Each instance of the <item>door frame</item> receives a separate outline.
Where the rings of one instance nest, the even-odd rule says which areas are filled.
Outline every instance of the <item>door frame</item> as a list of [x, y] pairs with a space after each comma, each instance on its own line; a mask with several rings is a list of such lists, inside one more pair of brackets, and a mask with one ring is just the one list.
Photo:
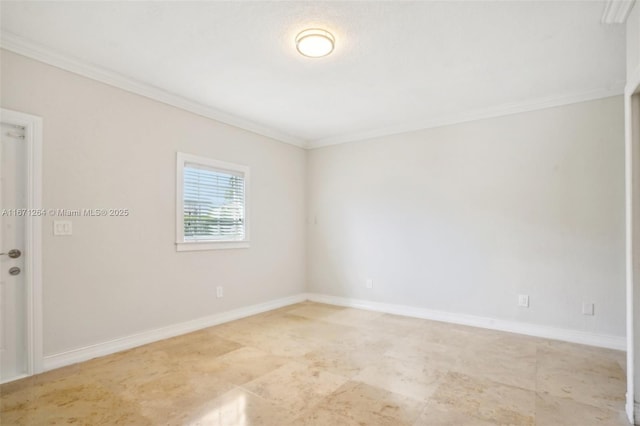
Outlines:
[[[25, 253], [29, 254], [25, 258], [25, 272], [24, 276], [25, 284], [26, 308], [27, 372], [23, 377], [43, 372], [43, 319], [42, 286], [42, 215], [25, 215]], [[0, 122], [24, 126], [27, 158], [27, 179], [26, 192], [27, 208], [31, 211], [42, 211], [42, 118], [32, 115], [6, 109], [0, 107]], [[21, 378], [17, 377], [10, 380]]]
[[625, 109], [625, 173], [626, 213], [626, 291], [627, 313], [627, 382], [626, 411], [629, 421], [634, 424], [636, 418], [640, 418], [639, 408], [635, 402], [635, 317], [634, 310], [639, 309], [634, 300], [635, 288], [635, 283], [640, 284], [639, 278], [635, 276], [640, 265], [636, 265], [636, 258], [640, 251], [640, 241], [637, 241], [635, 228], [640, 227], [640, 215], [634, 207], [638, 205], [640, 194], [640, 185], [633, 180], [638, 174], [637, 170], [640, 166], [637, 159], [640, 148], [639, 138], [637, 134], [640, 129], [638, 124], [634, 125], [634, 119], [640, 115], [637, 99], [640, 95], [640, 67], [627, 82], [624, 95]]

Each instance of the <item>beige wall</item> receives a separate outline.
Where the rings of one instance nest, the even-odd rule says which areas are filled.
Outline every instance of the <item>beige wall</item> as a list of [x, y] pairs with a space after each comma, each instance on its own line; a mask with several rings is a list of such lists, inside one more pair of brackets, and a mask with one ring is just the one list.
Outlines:
[[[633, 215], [631, 219], [632, 226], [628, 229], [629, 247], [628, 257], [629, 263], [627, 267], [630, 273], [627, 285], [633, 292], [633, 296], [628, 302], [628, 323], [633, 329], [633, 335], [628, 335], [629, 343], [627, 376], [627, 413], [631, 418], [634, 410], [634, 400], [639, 401], [640, 376], [637, 372], [640, 365], [640, 316], [638, 312], [640, 308], [640, 292], [638, 287], [640, 266], [637, 262], [638, 241], [640, 241], [640, 234], [638, 225], [640, 216], [639, 212], [640, 200], [638, 188], [632, 183], [640, 181], [640, 157], [639, 153], [640, 139], [638, 135], [638, 123], [640, 123], [640, 95], [635, 94], [627, 104], [629, 121], [627, 125], [629, 129], [627, 144], [627, 165], [630, 171], [627, 183], [627, 202], [629, 210]], [[635, 90], [631, 85], [637, 84], [640, 73], [640, 8], [636, 3], [627, 19], [626, 30], [627, 90]], [[637, 417], [635, 424], [639, 424], [640, 420]]]
[[[588, 102], [323, 148], [308, 152], [308, 283], [310, 291], [333, 295], [620, 336], [625, 335], [624, 232], [624, 113], [622, 96]], [[517, 294], [529, 294], [531, 302], [529, 310], [517, 307]], [[595, 317], [581, 314], [582, 301], [595, 302]], [[364, 287], [367, 278], [373, 279], [373, 289]]]
[[[306, 151], [150, 100], [2, 50], [2, 107], [41, 116], [44, 120], [44, 208], [130, 208], [129, 218], [73, 218], [73, 237], [53, 237], [51, 217], [44, 221], [44, 300], [45, 356], [306, 291], [622, 336], [624, 332], [624, 178], [623, 105], [621, 96], [612, 98]], [[175, 248], [175, 151], [180, 151], [252, 166], [251, 249], [177, 253]], [[582, 301], [596, 302], [596, 315], [588, 318], [580, 313]], [[527, 294], [532, 298], [529, 310], [516, 307], [517, 294]], [[215, 286], [225, 286], [225, 298], [215, 299]], [[373, 279], [373, 289], [364, 288], [367, 278]]]
[[626, 57], [627, 71], [627, 79], [628, 79], [640, 72], [640, 8], [635, 4], [627, 19], [626, 28], [626, 47], [627, 53]]
[[[132, 214], [125, 218], [73, 218], [73, 237], [52, 236], [52, 217], [44, 218], [44, 352], [48, 355], [253, 304], [301, 293], [305, 287], [304, 193], [305, 177], [305, 152], [301, 149], [174, 108], [2, 50], [2, 107], [44, 117], [44, 208], [129, 208]], [[175, 249], [175, 167], [177, 150], [251, 166], [251, 249], [244, 249], [177, 253]], [[225, 298], [215, 299], [216, 285], [224, 285]]]

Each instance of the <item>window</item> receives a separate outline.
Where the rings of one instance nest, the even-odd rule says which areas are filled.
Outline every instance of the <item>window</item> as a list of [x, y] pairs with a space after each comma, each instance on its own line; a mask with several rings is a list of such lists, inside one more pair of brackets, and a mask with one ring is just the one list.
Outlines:
[[248, 199], [249, 167], [205, 158], [182, 153], [177, 153], [177, 251], [249, 247]]

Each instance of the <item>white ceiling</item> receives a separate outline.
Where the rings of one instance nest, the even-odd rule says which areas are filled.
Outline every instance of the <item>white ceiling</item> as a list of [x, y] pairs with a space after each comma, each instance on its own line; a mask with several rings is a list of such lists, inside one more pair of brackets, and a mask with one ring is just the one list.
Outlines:
[[[206, 115], [296, 144], [318, 146], [500, 114], [621, 93], [625, 77], [624, 26], [600, 24], [604, 3], [600, 1], [562, 2], [551, 1], [469, 2], [162, 2], [54, 2], [1, 1], [2, 46], [53, 62], [67, 63], [121, 83], [128, 81], [138, 92], [190, 106]], [[295, 51], [294, 36], [307, 27], [322, 27], [334, 33], [337, 45], [333, 54], [323, 59], [304, 58]]]

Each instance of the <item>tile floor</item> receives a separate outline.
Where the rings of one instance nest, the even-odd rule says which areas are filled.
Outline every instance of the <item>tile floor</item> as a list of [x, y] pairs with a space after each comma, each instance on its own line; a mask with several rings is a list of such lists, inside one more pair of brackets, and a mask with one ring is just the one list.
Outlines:
[[76, 424], [81, 425], [332, 425], [393, 425], [524, 425], [555, 426], [624, 425], [625, 353], [493, 331], [307, 302], [45, 373], [1, 386], [0, 425]]

